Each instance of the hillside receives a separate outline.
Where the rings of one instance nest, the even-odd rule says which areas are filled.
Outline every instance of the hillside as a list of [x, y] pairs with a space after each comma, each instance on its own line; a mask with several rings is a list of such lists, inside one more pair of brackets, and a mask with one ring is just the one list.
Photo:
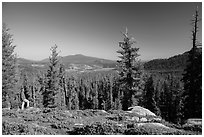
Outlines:
[[[65, 68], [70, 69], [70, 68], [72, 69], [74, 68], [82, 70], [85, 69], [90, 69], [107, 68], [114, 68], [116, 64], [116, 62], [112, 60], [105, 59], [93, 57], [81, 55], [82, 54], [75, 54], [77, 55], [72, 55], [61, 57], [59, 57], [60, 62], [62, 62], [65, 66]], [[47, 58], [40, 61], [33, 61], [21, 58], [17, 58], [18, 62], [20, 65], [29, 65], [35, 67], [45, 67], [45, 65], [49, 63], [49, 59]]]
[[[171, 70], [176, 71], [174, 70], [179, 71], [183, 71], [185, 68], [187, 64], [188, 56], [188, 55], [190, 51], [188, 51], [182, 54], [176, 55], [167, 59], [156, 59], [149, 61], [145, 63], [144, 64], [144, 68], [145, 70], [149, 70], [166, 71], [173, 71]], [[202, 54], [202, 45], [199, 45], [197, 49], [197, 52], [200, 54]]]
[[145, 63], [144, 64], [144, 69], [147, 70], [178, 70], [182, 71], [185, 67], [187, 63], [188, 57], [188, 52], [185, 52], [185, 53], [171, 57], [167, 59], [156, 59], [149, 61]]
[[[81, 64], [98, 63], [96, 62], [103, 63], [113, 63], [115, 62], [111, 60], [103, 59], [94, 57], [86, 56], [81, 54], [77, 54], [75, 55], [71, 55], [60, 57], [61, 61], [64, 63], [72, 63]], [[47, 58], [40, 61], [41, 62], [49, 62], [49, 59]]]
[[20, 64], [28, 64], [37, 62], [38, 61], [34, 61], [23, 58], [17, 58], [17, 63]]

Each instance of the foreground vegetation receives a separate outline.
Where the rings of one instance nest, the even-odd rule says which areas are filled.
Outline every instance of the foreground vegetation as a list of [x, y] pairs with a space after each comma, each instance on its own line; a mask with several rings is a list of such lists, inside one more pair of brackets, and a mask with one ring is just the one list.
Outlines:
[[136, 134], [143, 135], [190, 135], [201, 134], [202, 127], [198, 128], [191, 128], [191, 130], [184, 130], [182, 126], [177, 126], [164, 121], [164, 120], [159, 121], [154, 117], [149, 116], [143, 117], [149, 121], [140, 122], [136, 121], [133, 117], [141, 117], [136, 114], [132, 114], [124, 111], [110, 110], [110, 111], [87, 109], [89, 110], [64, 110], [48, 109], [30, 108], [23, 111], [21, 110], [10, 110], [2, 109], [2, 134], [5, 135], [58, 135], [117, 135], [115, 134], [126, 135]]

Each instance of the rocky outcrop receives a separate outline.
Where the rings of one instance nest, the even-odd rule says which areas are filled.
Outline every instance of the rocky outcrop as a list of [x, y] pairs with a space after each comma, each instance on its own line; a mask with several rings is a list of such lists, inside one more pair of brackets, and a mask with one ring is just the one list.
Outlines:
[[155, 115], [154, 113], [147, 109], [140, 106], [135, 106], [133, 107], [129, 107], [129, 109], [127, 110], [130, 110], [125, 112], [127, 112], [125, 116], [126, 118], [126, 120], [138, 123], [156, 122], [160, 122], [163, 120], [160, 117]]
[[132, 107], [129, 107], [127, 112], [132, 113], [133, 113], [143, 116], [156, 116], [154, 113], [147, 109], [140, 106], [136, 106]]

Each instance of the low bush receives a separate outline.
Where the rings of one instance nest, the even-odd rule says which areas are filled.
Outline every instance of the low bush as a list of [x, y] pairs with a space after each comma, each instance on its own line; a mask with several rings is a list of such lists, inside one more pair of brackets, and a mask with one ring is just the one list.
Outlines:
[[149, 133], [145, 130], [141, 128], [129, 128], [124, 131], [124, 135], [148, 135], [151, 133]]
[[33, 126], [31, 127], [33, 131], [33, 134], [28, 134], [31, 135], [56, 135], [56, 134], [52, 129], [40, 126]]
[[114, 123], [109, 122], [99, 123], [101, 122], [97, 122], [93, 124], [80, 127], [76, 127], [68, 134], [75, 135], [109, 135], [122, 134], [124, 132], [122, 127], [112, 124]]
[[54, 131], [48, 128], [37, 125], [32, 124], [18, 123], [11, 123], [4, 121], [2, 123], [2, 134], [5, 135], [46, 135], [57, 134]]
[[2, 113], [2, 118], [4, 116], [12, 118], [17, 118], [18, 117], [16, 113], [16, 111], [10, 110], [3, 110]]
[[186, 130], [200, 132], [202, 132], [202, 125], [186, 125], [182, 127], [184, 128], [182, 129]]
[[125, 117], [124, 117], [119, 114], [113, 114], [111, 115], [105, 116], [106, 119], [116, 121], [121, 121], [125, 119]]
[[159, 128], [155, 128], [139, 127], [135, 127], [133, 128], [129, 128], [125, 130], [124, 134], [127, 135], [185, 135], [190, 134], [183, 131], [179, 130], [167, 129]]
[[29, 134], [28, 126], [24, 124], [20, 123], [11, 123], [4, 121], [2, 123], [2, 134], [5, 135], [16, 135]]

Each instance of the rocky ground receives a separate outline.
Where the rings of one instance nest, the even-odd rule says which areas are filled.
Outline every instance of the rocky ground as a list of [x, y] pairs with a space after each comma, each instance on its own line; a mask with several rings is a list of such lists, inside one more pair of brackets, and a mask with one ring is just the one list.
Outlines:
[[2, 134], [5, 135], [46, 135], [50, 134], [55, 135], [66, 135], [64, 134], [73, 135], [130, 135], [134, 134], [147, 135], [189, 135], [202, 134], [202, 126], [194, 128], [188, 128], [172, 124], [169, 123], [156, 116], [148, 115], [145, 116], [140, 114], [123, 111], [113, 110], [109, 111], [99, 110], [70, 110], [48, 109], [30, 108], [25, 110], [14, 110], [2, 109]]

